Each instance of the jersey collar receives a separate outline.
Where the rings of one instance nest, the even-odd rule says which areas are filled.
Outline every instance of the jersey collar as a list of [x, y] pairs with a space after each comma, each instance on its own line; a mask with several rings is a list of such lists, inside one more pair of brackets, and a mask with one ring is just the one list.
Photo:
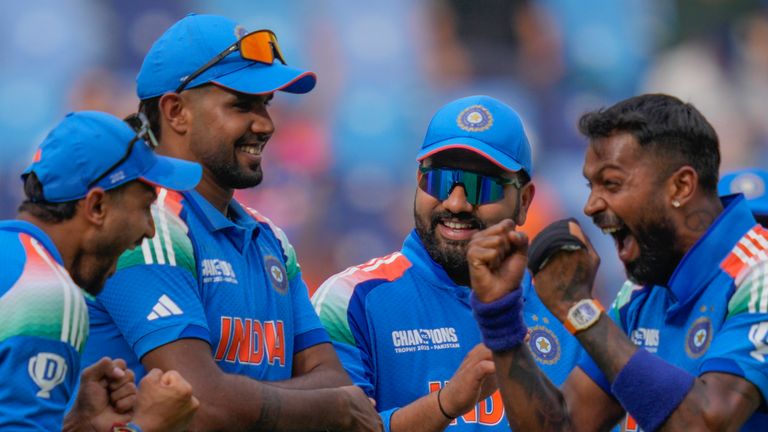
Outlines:
[[757, 224], [742, 194], [722, 198], [724, 209], [707, 231], [685, 255], [670, 278], [669, 287], [678, 300], [678, 306], [682, 307], [720, 270], [720, 265], [743, 235]]

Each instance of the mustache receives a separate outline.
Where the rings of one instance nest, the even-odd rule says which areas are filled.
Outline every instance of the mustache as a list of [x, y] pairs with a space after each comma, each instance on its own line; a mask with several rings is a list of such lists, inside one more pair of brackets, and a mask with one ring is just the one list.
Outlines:
[[250, 134], [244, 135], [237, 139], [234, 144], [237, 148], [239, 146], [252, 145], [258, 145], [263, 149], [271, 137], [270, 134], [259, 133], [257, 134]]
[[471, 213], [467, 212], [457, 213], [453, 213], [449, 211], [442, 211], [432, 215], [431, 220], [431, 227], [432, 229], [436, 228], [439, 223], [444, 220], [455, 220], [464, 223], [468, 223], [474, 228], [481, 230], [485, 229], [487, 227], [485, 223]]
[[619, 218], [614, 215], [610, 215], [605, 213], [601, 213], [592, 217], [593, 224], [599, 227], [606, 226], [625, 226], [624, 222]]

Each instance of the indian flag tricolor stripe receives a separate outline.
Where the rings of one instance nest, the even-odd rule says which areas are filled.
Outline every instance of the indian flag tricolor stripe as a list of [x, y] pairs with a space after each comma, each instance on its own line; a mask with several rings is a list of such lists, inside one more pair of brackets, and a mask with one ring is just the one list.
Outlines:
[[733, 278], [736, 289], [728, 304], [728, 310], [729, 316], [741, 313], [768, 313], [768, 230], [758, 225], [743, 236], [728, 256], [721, 264], [721, 268]]
[[760, 225], [757, 225], [744, 235], [734, 247], [729, 255], [721, 263], [720, 267], [733, 278], [737, 279], [740, 273], [747, 268], [752, 266], [760, 261], [768, 259], [768, 231]]

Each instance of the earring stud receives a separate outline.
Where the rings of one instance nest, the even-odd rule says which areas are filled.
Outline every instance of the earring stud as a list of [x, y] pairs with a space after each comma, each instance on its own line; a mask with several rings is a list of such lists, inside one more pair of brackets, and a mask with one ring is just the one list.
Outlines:
[[671, 203], [674, 208], [679, 208], [681, 204], [680, 203], [679, 201], [675, 199], [675, 200], [671, 201], [673, 202]]

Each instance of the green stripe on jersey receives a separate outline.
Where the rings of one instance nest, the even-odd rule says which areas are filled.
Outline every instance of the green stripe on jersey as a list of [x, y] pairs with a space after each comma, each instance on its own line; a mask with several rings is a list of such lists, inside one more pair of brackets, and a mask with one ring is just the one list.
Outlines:
[[156, 233], [152, 239], [144, 239], [141, 245], [122, 254], [118, 262], [117, 269], [119, 270], [139, 265], [154, 264], [177, 266], [187, 270], [196, 278], [196, 268], [192, 243], [188, 235], [188, 228], [183, 220], [166, 208], [153, 203], [152, 210]]
[[768, 260], [764, 260], [752, 265], [738, 276], [735, 291], [730, 300], [728, 306], [728, 318], [741, 313], [768, 313]]

